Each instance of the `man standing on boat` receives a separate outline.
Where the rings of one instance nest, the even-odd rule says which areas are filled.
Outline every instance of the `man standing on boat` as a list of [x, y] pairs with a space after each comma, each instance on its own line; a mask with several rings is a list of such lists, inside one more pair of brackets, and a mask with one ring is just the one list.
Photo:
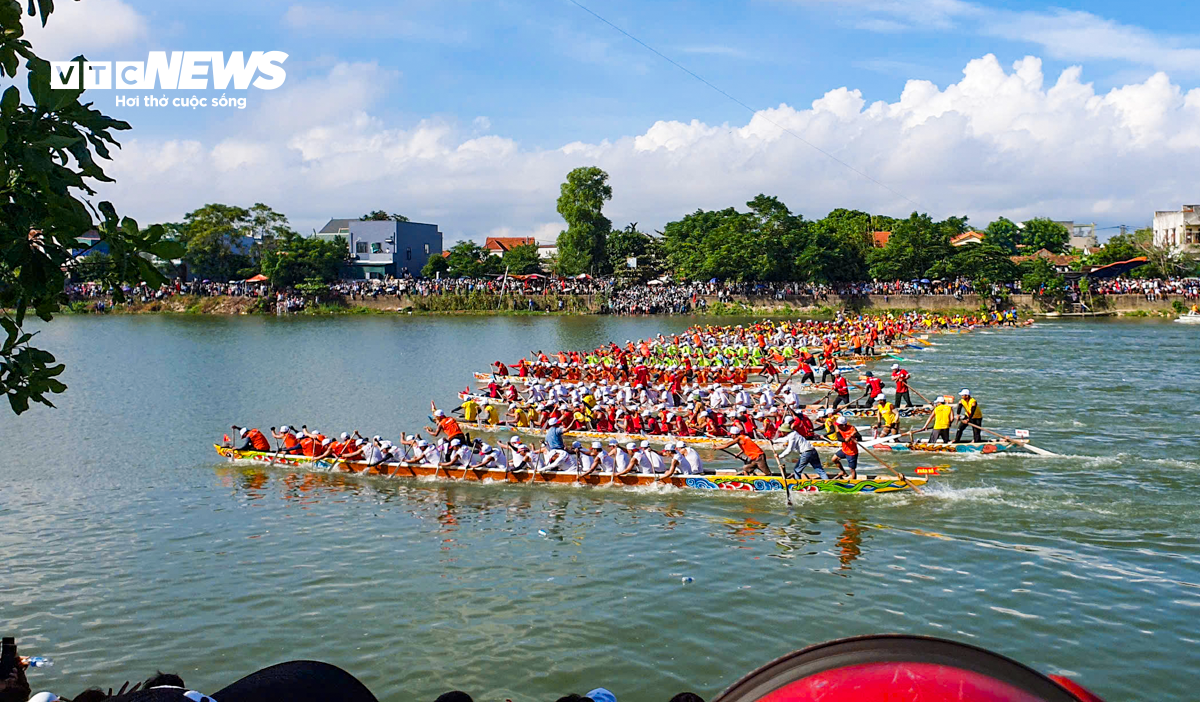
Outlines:
[[728, 430], [733, 439], [725, 445], [717, 446], [716, 450], [725, 450], [735, 445], [738, 445], [739, 453], [736, 457], [743, 462], [741, 475], [753, 475], [756, 471], [766, 475], [770, 475], [770, 471], [767, 465], [764, 451], [750, 438], [743, 433], [740, 426], [733, 424]]
[[835, 370], [834, 373], [833, 391], [836, 396], [830, 409], [836, 410], [842, 404], [850, 405], [848, 383], [840, 370]]
[[983, 416], [978, 400], [972, 397], [968, 389], [964, 388], [960, 392], [960, 400], [955, 407], [955, 413], [960, 422], [957, 429], [954, 442], [959, 443], [965, 430], [969, 425], [972, 429], [974, 443], [978, 443], [982, 441], [980, 428], [983, 420]]
[[929, 443], [936, 443], [939, 439], [945, 443], [950, 443], [949, 430], [954, 414], [950, 406], [945, 404], [945, 397], [937, 396], [934, 400], [934, 407], [931, 414], [921, 429], [916, 432], [924, 431], [932, 422], [933, 430], [929, 438]]
[[885, 437], [890, 435], [899, 433], [899, 417], [898, 412], [893, 404], [888, 402], [885, 394], [881, 392], [875, 398], [880, 404], [876, 407], [878, 420], [875, 426], [877, 437]]
[[548, 420], [545, 441], [546, 448], [553, 450], [565, 450], [564, 433], [562, 428], [558, 419], [553, 417]]
[[430, 434], [431, 438], [436, 438], [443, 434], [449, 442], [456, 438], [460, 440], [460, 443], [466, 443], [466, 437], [462, 429], [454, 418], [446, 416], [442, 410], [437, 409], [435, 405], [431, 402], [431, 409], [433, 412], [433, 418], [437, 426], [436, 430], [430, 427], [425, 427], [426, 432]]
[[840, 447], [833, 457], [832, 462], [839, 472], [836, 479], [848, 477], [841, 461], [846, 460], [846, 465], [849, 469], [849, 478], [853, 480], [858, 478], [856, 471], [858, 456], [858, 447], [857, 442], [863, 440], [856, 427], [850, 424], [844, 416], [838, 416], [835, 421]]
[[908, 408], [913, 406], [910, 396], [910, 390], [908, 385], [909, 373], [898, 365], [894, 363], [891, 367], [892, 377], [895, 382], [896, 390], [895, 404], [898, 409], [903, 401]]
[[[829, 479], [823, 467], [816, 449], [810, 442], [808, 437], [802, 436], [799, 430], [791, 424], [792, 420], [788, 420], [782, 427], [789, 432], [783, 437], [784, 445], [784, 450], [778, 454], [781, 462], [787, 456], [795, 452], [798, 460], [792, 470], [793, 477], [800, 479], [804, 478], [802, 467], [811, 465], [818, 476], [822, 479]], [[811, 435], [811, 423], [809, 429]]]

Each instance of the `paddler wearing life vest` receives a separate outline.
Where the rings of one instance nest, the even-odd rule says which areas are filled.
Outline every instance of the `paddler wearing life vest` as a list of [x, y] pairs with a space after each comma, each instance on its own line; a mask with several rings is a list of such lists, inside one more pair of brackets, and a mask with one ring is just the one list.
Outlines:
[[734, 438], [725, 445], [717, 446], [716, 450], [725, 450], [737, 444], [739, 451], [737, 458], [743, 462], [742, 475], [754, 475], [756, 470], [765, 475], [770, 475], [770, 471], [767, 465], [764, 451], [750, 438], [744, 434], [741, 427], [735, 424], [729, 427], [728, 434]]
[[959, 418], [959, 422], [954, 441], [956, 443], [960, 443], [965, 430], [970, 426], [973, 434], [973, 440], [976, 444], [982, 441], [980, 428], [983, 421], [982, 411], [978, 401], [971, 396], [969, 389], [964, 388], [959, 392], [960, 400], [955, 406], [955, 414]]
[[301, 452], [300, 440], [288, 425], [282, 425], [277, 433], [274, 427], [271, 428], [272, 436], [281, 444], [276, 453], [297, 454]]
[[238, 432], [238, 439], [226, 445], [241, 451], [252, 451], [268, 452], [271, 450], [270, 443], [259, 429], [255, 428], [246, 428], [233, 425], [230, 428]]
[[431, 408], [433, 412], [433, 418], [437, 426], [436, 430], [428, 426], [424, 427], [426, 431], [433, 439], [443, 434], [449, 442], [457, 437], [463, 443], [467, 443], [467, 438], [460, 426], [454, 418], [446, 416], [442, 410], [437, 409], [435, 405], [431, 402]]

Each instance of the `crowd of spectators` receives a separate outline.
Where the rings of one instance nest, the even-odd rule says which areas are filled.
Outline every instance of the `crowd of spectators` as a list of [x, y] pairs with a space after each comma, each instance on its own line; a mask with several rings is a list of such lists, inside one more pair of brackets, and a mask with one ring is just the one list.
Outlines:
[[[951, 296], [961, 300], [965, 295], [980, 294], [997, 299], [1006, 293], [1022, 293], [1020, 281], [979, 290], [969, 280], [935, 281], [930, 280], [825, 284], [802, 282], [675, 282], [659, 279], [640, 284], [622, 284], [612, 278], [561, 278], [540, 275], [502, 278], [396, 279], [341, 281], [331, 284], [328, 291], [352, 301], [369, 299], [501, 293], [525, 297], [582, 295], [600, 296], [605, 312], [622, 315], [645, 314], [686, 314], [707, 308], [711, 300], [727, 304], [773, 300], [823, 303], [867, 295], [892, 296]], [[177, 295], [275, 298], [276, 310], [297, 311], [304, 309], [313, 293], [306, 295], [293, 291], [273, 291], [266, 282], [216, 282], [205, 280], [188, 282], [174, 281], [155, 289], [145, 285], [121, 287], [128, 299], [145, 303]], [[1139, 295], [1153, 301], [1179, 295], [1190, 301], [1200, 299], [1200, 278], [1153, 280], [1120, 278], [1090, 282], [1092, 295]], [[99, 305], [112, 296], [113, 287], [98, 283], [68, 284], [66, 291], [72, 300], [96, 300]], [[1072, 298], [1080, 294], [1077, 284], [1069, 286], [1068, 293]], [[529, 300], [529, 309], [543, 308]]]

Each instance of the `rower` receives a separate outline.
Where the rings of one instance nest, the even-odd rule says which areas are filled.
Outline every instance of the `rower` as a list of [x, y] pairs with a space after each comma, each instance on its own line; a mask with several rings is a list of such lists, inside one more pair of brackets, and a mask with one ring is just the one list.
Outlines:
[[484, 424], [494, 426], [499, 424], [500, 417], [496, 404], [489, 402], [484, 405], [482, 412], [482, 420]]
[[481, 443], [478, 450], [479, 459], [473, 468], [477, 470], [489, 470], [506, 467], [500, 463], [504, 456], [503, 452], [495, 450], [493, 447], [486, 443]]
[[970, 426], [972, 430], [974, 442], [979, 444], [982, 440], [980, 428], [983, 420], [982, 412], [978, 400], [972, 397], [969, 390], [965, 388], [960, 391], [960, 399], [955, 408], [955, 413], [960, 420], [955, 437], [954, 442], [959, 443], [966, 428]]
[[495, 375], [503, 377], [509, 376], [510, 374], [509, 368], [501, 361], [497, 361], [492, 364], [496, 369]]
[[848, 381], [843, 377], [841, 370], [834, 370], [835, 379], [833, 385], [833, 391], [836, 396], [834, 401], [830, 409], [835, 410], [842, 404], [850, 405]]
[[908, 408], [913, 406], [910, 396], [910, 389], [908, 385], [909, 373], [904, 369], [900, 368], [899, 364], [892, 364], [891, 368], [891, 372], [896, 388], [895, 404], [898, 409], [903, 401]]
[[809, 383], [810, 384], [815, 384], [815, 378], [813, 369], [808, 360], [803, 358], [799, 360], [799, 369], [802, 374], [800, 381], [801, 384]]
[[881, 392], [874, 399], [880, 403], [876, 408], [878, 420], [875, 426], [878, 437], [883, 437], [899, 433], [899, 416], [894, 405], [888, 402], [885, 394]]
[[856, 471], [858, 456], [858, 448], [857, 444], [862, 438], [857, 429], [847, 421], [846, 417], [838, 416], [835, 421], [840, 447], [832, 459], [832, 464], [838, 468], [839, 472], [835, 479], [847, 477], [845, 470], [842, 465], [842, 460], [845, 460], [850, 472], [848, 476], [852, 480], [857, 479]]
[[508, 440], [508, 445], [513, 454], [512, 458], [511, 469], [514, 472], [526, 469], [532, 467], [533, 457], [530, 449], [521, 442], [519, 437], [513, 436]]
[[464, 471], [470, 467], [471, 457], [470, 447], [464, 444], [460, 438], [454, 438], [449, 441], [450, 448], [449, 452], [444, 461], [439, 461], [438, 464], [441, 468], [458, 467], [463, 469]]
[[923, 431], [932, 423], [934, 428], [929, 437], [929, 443], [935, 443], [939, 440], [949, 444], [949, 428], [952, 422], [953, 410], [945, 402], [944, 396], [935, 397], [933, 411], [923, 426], [918, 432]]
[[649, 440], [643, 440], [640, 445], [639, 458], [640, 469], [642, 473], [653, 474], [658, 474], [664, 472], [663, 456], [651, 448]]
[[613, 456], [615, 468], [615, 477], [621, 477], [631, 472], [637, 468], [638, 463], [635, 457], [637, 450], [637, 444], [633, 442], [628, 442], [624, 447], [617, 445], [611, 447], [611, 455]]
[[480, 406], [474, 395], [469, 395], [460, 407], [465, 422], [475, 422], [480, 412]]
[[273, 426], [271, 429], [272, 435], [278, 441], [282, 441], [282, 445], [277, 451], [277, 453], [286, 454], [298, 454], [302, 450], [298, 439], [289, 426], [284, 425], [280, 427], [278, 434]]
[[239, 450], [251, 450], [265, 452], [270, 452], [270, 443], [259, 429], [239, 427], [235, 424], [230, 427], [238, 432], [240, 443], [233, 447]]
[[681, 472], [691, 475], [699, 475], [704, 473], [704, 467], [702, 459], [695, 449], [681, 442], [676, 445], [675, 453], [680, 462], [679, 468]]
[[733, 424], [728, 430], [733, 439], [729, 442], [721, 446], [716, 446], [717, 450], [724, 450], [735, 445], [740, 449], [737, 458], [743, 462], [741, 475], [753, 475], [756, 470], [765, 475], [770, 475], [763, 450], [750, 438], [743, 433], [740, 426]]
[[546, 447], [552, 450], [565, 450], [563, 431], [558, 419], [552, 417], [547, 423], [547, 427], [545, 442]]
[[865, 389], [864, 394], [857, 402], [861, 402], [863, 399], [867, 400], [866, 404], [861, 406], [869, 409], [878, 396], [882, 394], [882, 381], [874, 375], [872, 371], [866, 371]]
[[799, 480], [805, 477], [802, 471], [803, 466], [811, 465], [821, 479], [829, 479], [823, 467], [816, 449], [811, 443], [808, 437], [803, 436], [790, 419], [782, 426], [788, 433], [783, 437], [784, 449], [779, 455], [780, 460], [794, 452], [797, 452], [797, 461], [792, 470], [793, 477]]
[[579, 465], [580, 478], [586, 477], [594, 472], [603, 465], [600, 457], [604, 454], [601, 441], [593, 441], [589, 448], [578, 447], [575, 451], [576, 459]]

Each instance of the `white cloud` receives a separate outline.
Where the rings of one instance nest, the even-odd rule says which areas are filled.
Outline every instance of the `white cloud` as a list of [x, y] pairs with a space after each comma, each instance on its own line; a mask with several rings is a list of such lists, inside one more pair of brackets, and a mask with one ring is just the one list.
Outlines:
[[[1200, 162], [1200, 88], [1185, 93], [1164, 74], [1099, 94], [1076, 66], [1047, 81], [1039, 59], [1028, 56], [1007, 69], [992, 54], [969, 62], [958, 81], [945, 87], [911, 79], [895, 101], [866, 104], [860, 92], [845, 87], [831, 90], [805, 108], [786, 105], [759, 111], [743, 124], [659, 121], [637, 134], [597, 143], [575, 142], [556, 149], [529, 149], [502, 135], [480, 135], [473, 125], [431, 118], [403, 127], [372, 111], [373, 99], [388, 87], [385, 72], [373, 67], [338, 65], [324, 78], [292, 81], [247, 111], [237, 135], [218, 142], [131, 140], [108, 169], [118, 182], [102, 193], [139, 221], [170, 221], [206, 202], [267, 203], [284, 212], [304, 232], [328, 219], [382, 208], [440, 224], [448, 240], [502, 233], [552, 239], [559, 229], [555, 203], [563, 176], [575, 166], [596, 165], [607, 171], [616, 196], [606, 212], [618, 227], [632, 220], [651, 230], [696, 209], [740, 206], [759, 192], [778, 195], [794, 210], [817, 218], [836, 206], [904, 216], [914, 205], [856, 174], [784, 132], [783, 127], [914, 200], [936, 217], [966, 214], [981, 226], [1000, 214], [1015, 219], [1038, 215], [1142, 225], [1153, 211], [1196, 199], [1195, 163]], [[339, 91], [333, 105], [354, 105], [354, 109], [324, 109], [331, 91]]]
[[90, 58], [100, 51], [128, 45], [145, 39], [149, 33], [147, 20], [130, 6], [121, 0], [88, 0], [84, 2], [58, 2], [44, 29], [39, 18], [24, 17], [25, 37], [30, 40], [35, 53], [49, 60], [68, 60], [82, 53]]

